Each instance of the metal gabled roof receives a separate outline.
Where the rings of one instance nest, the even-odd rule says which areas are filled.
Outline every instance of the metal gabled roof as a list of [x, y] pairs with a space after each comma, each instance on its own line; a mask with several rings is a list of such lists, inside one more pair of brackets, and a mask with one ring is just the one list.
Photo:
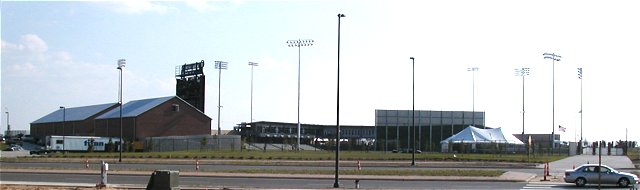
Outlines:
[[94, 105], [89, 106], [77, 107], [63, 109], [59, 109], [43, 117], [32, 122], [32, 124], [45, 123], [59, 122], [68, 121], [79, 121], [84, 120], [117, 104], [118, 103], [110, 103], [106, 104]]
[[[169, 97], [164, 97], [147, 99], [131, 101], [127, 103], [122, 106], [122, 117], [136, 117], [143, 113], [144, 113], [169, 100], [177, 96], [167, 96]], [[103, 119], [120, 118], [120, 111], [119, 106], [95, 118], [98, 119]]]

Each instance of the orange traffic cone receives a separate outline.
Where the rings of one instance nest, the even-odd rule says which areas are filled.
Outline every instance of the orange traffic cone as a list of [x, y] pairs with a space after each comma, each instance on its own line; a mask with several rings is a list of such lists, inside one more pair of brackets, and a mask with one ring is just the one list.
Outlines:
[[199, 165], [199, 161], [200, 160], [196, 159], [196, 164], [195, 162], [196, 166], [195, 170], [196, 168], [196, 171], [198, 171], [200, 167]]

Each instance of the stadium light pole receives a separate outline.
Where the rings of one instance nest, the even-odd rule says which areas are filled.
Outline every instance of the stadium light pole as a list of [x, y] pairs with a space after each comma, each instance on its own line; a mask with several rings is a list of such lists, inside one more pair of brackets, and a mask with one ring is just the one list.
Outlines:
[[311, 39], [299, 39], [297, 40], [288, 40], [287, 43], [289, 47], [297, 47], [298, 49], [298, 81], [297, 104], [297, 145], [296, 150], [299, 151], [300, 149], [301, 123], [300, 125], [300, 84], [301, 84], [300, 80], [301, 62], [301, 47], [306, 46], [312, 46], [314, 41]]
[[522, 78], [522, 131], [521, 140], [524, 141], [525, 141], [525, 76], [529, 75], [530, 73], [530, 68], [523, 68], [519, 69], [515, 69], [515, 75], [517, 76], [521, 76]]
[[10, 131], [9, 115], [10, 117], [9, 113], [10, 114], [7, 108], [6, 107], [4, 108], [8, 111], [5, 111], [5, 112], [7, 116], [6, 123], [7, 121], [7, 129], [4, 136], [7, 136], [8, 138]]
[[555, 99], [555, 63], [556, 61], [560, 61], [561, 56], [554, 53], [543, 53], [544, 60], [545, 59], [551, 59], [552, 61], [552, 124], [551, 145], [552, 151], [555, 149]]
[[218, 137], [217, 138], [217, 143], [218, 149], [219, 151], [221, 147], [220, 142], [221, 133], [220, 120], [220, 111], [222, 106], [221, 105], [221, 72], [224, 68], [226, 71], [228, 62], [219, 61], [215, 61], [215, 68], [219, 70], [219, 86], [218, 93], [219, 91], [218, 98], [218, 116], [217, 126], [218, 130], [217, 133]]
[[247, 64], [251, 66], [251, 92], [250, 109], [250, 122], [248, 123], [252, 123], [253, 121], [253, 71], [255, 66], [258, 66], [258, 63], [252, 62], [250, 62]]
[[123, 127], [122, 108], [122, 101], [123, 103], [122, 96], [122, 70], [126, 64], [126, 60], [124, 59], [119, 59], [118, 61], [118, 65], [117, 69], [120, 71], [119, 90], [119, 98], [118, 102], [119, 106], [119, 110], [120, 130], [120, 138], [119, 145], [120, 143], [119, 150], [119, 162], [122, 162], [123, 139]]
[[334, 188], [339, 188], [339, 162], [340, 142], [340, 138], [339, 109], [339, 105], [340, 92], [339, 94], [340, 84], [339, 80], [340, 78], [340, 24], [341, 18], [345, 17], [345, 15], [343, 14], [339, 14], [337, 15], [338, 19], [338, 48], [337, 75], [337, 115], [336, 136], [336, 145], [335, 166], [335, 175]]
[[[476, 72], [480, 69], [477, 67], [470, 67], [472, 68], [467, 68], [467, 72], [468, 71], [472, 72], [472, 122], [471, 122], [474, 127], [475, 127], [475, 72]], [[482, 127], [485, 128], [485, 126]]]
[[416, 153], [415, 146], [415, 131], [416, 133], [415, 126], [415, 59], [414, 57], [410, 57], [410, 58], [412, 61], [412, 132], [413, 136], [412, 147], [412, 161], [411, 166], [415, 166], [415, 151]]
[[582, 74], [583, 68], [577, 68], [578, 72], [578, 77], [580, 80], [580, 112], [579, 110], [580, 116], [580, 131], [581, 129], [580, 136], [580, 143], [582, 143], [583, 137], [583, 113], [582, 115], [583, 109], [583, 85], [582, 81], [583, 73]]
[[58, 108], [62, 109], [63, 113], [62, 122], [62, 135], [63, 139], [62, 150], [64, 154], [65, 148], [65, 143], [66, 145], [65, 138], [65, 130], [66, 114], [66, 107], [62, 106], [61, 106]]

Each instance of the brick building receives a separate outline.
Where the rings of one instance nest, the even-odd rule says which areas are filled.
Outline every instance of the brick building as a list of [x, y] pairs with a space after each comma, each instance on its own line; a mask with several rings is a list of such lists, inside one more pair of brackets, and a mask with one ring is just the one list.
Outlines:
[[30, 132], [34, 139], [40, 140], [44, 140], [46, 136], [55, 135], [78, 136], [95, 136], [94, 123], [94, 119], [98, 116], [112, 109], [117, 107], [117, 103], [110, 103], [108, 104], [94, 105], [70, 108], [59, 109], [35, 121], [30, 124]]
[[[130, 101], [122, 106], [122, 120], [123, 138], [126, 140], [143, 140], [147, 137], [174, 136], [197, 135], [210, 135], [211, 118], [206, 115], [182, 99], [176, 96], [163, 97]], [[117, 103], [106, 104], [62, 109], [57, 110], [31, 123], [31, 132], [34, 137], [41, 140], [50, 135], [85, 136], [114, 137], [120, 137], [120, 108]], [[64, 125], [64, 133], [62, 129]]]
[[[171, 136], [202, 135], [210, 135], [211, 118], [206, 115], [182, 99], [176, 96], [164, 97], [131, 101], [122, 106], [122, 118], [123, 138], [126, 140], [142, 140], [148, 137]], [[120, 135], [120, 109], [117, 107], [95, 118], [96, 136], [116, 137]]]

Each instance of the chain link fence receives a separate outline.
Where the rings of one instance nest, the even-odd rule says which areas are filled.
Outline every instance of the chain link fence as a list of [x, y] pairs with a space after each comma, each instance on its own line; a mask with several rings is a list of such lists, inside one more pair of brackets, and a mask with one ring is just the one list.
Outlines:
[[184, 151], [200, 151], [223, 150], [235, 150], [239, 151], [241, 148], [241, 137], [238, 135], [225, 135], [221, 136], [203, 135], [196, 135], [192, 136], [177, 136], [155, 137], [147, 137], [145, 140], [145, 151], [150, 152]]

